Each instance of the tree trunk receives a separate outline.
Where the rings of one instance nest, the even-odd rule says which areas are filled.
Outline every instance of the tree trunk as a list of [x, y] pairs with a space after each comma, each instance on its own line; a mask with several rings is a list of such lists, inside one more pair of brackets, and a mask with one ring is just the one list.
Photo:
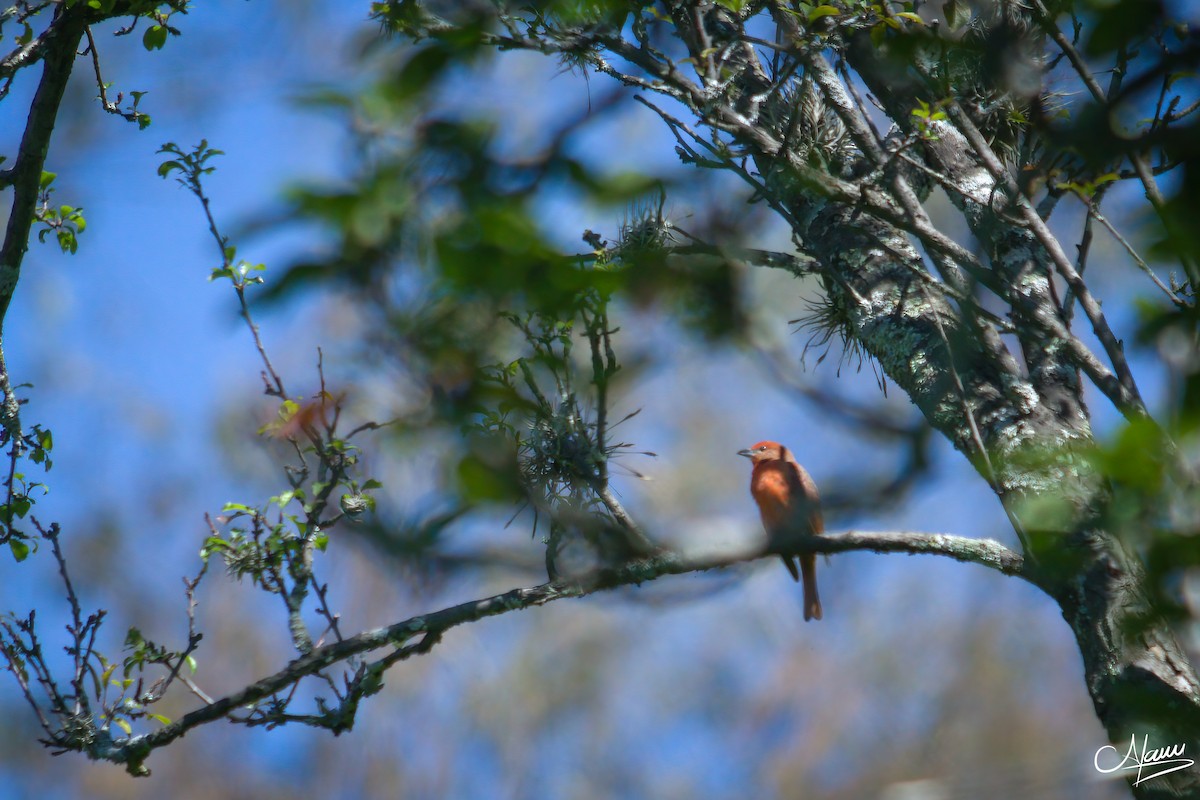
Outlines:
[[[985, 249], [988, 259], [964, 280], [965, 268], [944, 251], [929, 253], [943, 278], [937, 281], [911, 240], [912, 226], [895, 225], [853, 203], [832, 199], [800, 172], [827, 107], [838, 112], [856, 147], [831, 173], [857, 179], [872, 174], [914, 223], [922, 217], [930, 180], [884, 153], [861, 122], [856, 130], [853, 102], [822, 54], [804, 53], [804, 76], [821, 90], [798, 100], [767, 91], [771, 84], [745, 40], [736, 17], [719, 5], [701, 5], [703, 22], [680, 10], [675, 19], [697, 63], [714, 50], [724, 55], [723, 69], [741, 75], [724, 118], [709, 112], [706, 121], [744, 140], [767, 184], [826, 285], [827, 304], [816, 323], [843, 331], [845, 340], [861, 347], [974, 466], [998, 495], [1033, 566], [1033, 581], [1056, 600], [1076, 636], [1096, 713], [1123, 758], [1133, 737], [1150, 749], [1184, 744], [1193, 758], [1200, 743], [1200, 682], [1166, 621], [1149, 609], [1141, 562], [1106, 525], [1104, 511], [1112, 496], [1110, 485], [1092, 470], [1083, 449], [1093, 444], [1088, 411], [1083, 401], [1080, 350], [1068, 348], [1070, 320], [1056, 294], [1051, 253], [1017, 214], [1018, 204], [980, 153], [958, 128], [944, 123], [916, 155], [955, 186], [948, 193]], [[862, 77], [892, 119], [908, 125], [919, 100], [936, 104], [912, 69], [912, 53], [893, 61], [863, 33], [845, 49], [846, 61]], [[1195, 766], [1156, 777], [1148, 767], [1132, 790], [1137, 798], [1200, 797], [1200, 769]], [[1018, 362], [974, 301], [975, 284], [982, 283], [1009, 304], [1021, 355]], [[799, 40], [804, 33], [785, 15], [775, 15], [781, 30]], [[809, 117], [807, 135], [795, 136], [797, 114]], [[779, 149], [765, 151], [761, 142], [773, 136]], [[738, 119], [758, 119], [760, 124], [739, 127]], [[1122, 396], [1140, 403], [1135, 388]], [[756, 107], [746, 98], [769, 98]], [[1121, 772], [1134, 785], [1138, 775]]]
[[[856, 310], [854, 328], [864, 346], [922, 410], [931, 424], [955, 443], [996, 490], [1036, 567], [1036, 583], [1057, 601], [1082, 654], [1085, 678], [1096, 712], [1120, 755], [1109, 758], [1112, 766], [1126, 754], [1132, 739], [1150, 749], [1182, 744], [1194, 760], [1200, 743], [1200, 681], [1167, 622], [1149, 609], [1141, 561], [1106, 525], [1102, 511], [1111, 498], [1111, 487], [1092, 472], [1077, 450], [1092, 441], [1077, 366], [1037, 322], [1039, 315], [1061, 315], [1049, 276], [1048, 258], [1026, 230], [1012, 223], [1012, 207], [949, 125], [923, 149], [929, 164], [965, 190], [958, 194], [948, 192], [990, 255], [991, 267], [1012, 291], [1013, 317], [1026, 366], [1022, 372], [1003, 372], [1003, 353], [985, 352], [950, 333], [951, 350], [929, 334], [942, 312], [920, 300], [904, 305], [872, 304]], [[910, 119], [920, 88], [863, 37], [848, 52], [853, 67], [896, 120]], [[1200, 797], [1200, 768], [1192, 766], [1131, 787], [1137, 798]], [[829, 267], [838, 269], [848, 244], [844, 208], [806, 231]], [[860, 260], [839, 270], [868, 297], [896, 296], [895, 268]], [[968, 418], [950, 411], [945, 386], [956, 371], [968, 398], [996, 398], [972, 407], [980, 437], [973, 442]], [[1063, 515], [1050, 527], [1033, 515], [1031, 508], [1055, 508]], [[902, 233], [893, 230], [891, 252], [901, 252]]]

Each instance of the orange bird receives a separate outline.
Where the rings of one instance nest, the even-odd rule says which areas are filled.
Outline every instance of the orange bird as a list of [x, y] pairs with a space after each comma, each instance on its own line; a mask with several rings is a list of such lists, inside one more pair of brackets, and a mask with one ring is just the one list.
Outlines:
[[774, 441], [762, 441], [737, 453], [750, 459], [753, 465], [750, 488], [768, 536], [768, 546], [781, 552], [781, 558], [795, 581], [803, 578], [804, 620], [822, 619], [822, 609], [817, 588], [815, 570], [816, 562], [815, 553], [798, 554], [799, 572], [793, 555], [787, 553], [789, 540], [801, 535], [821, 534], [824, 530], [817, 489], [810, 475], [796, 460], [788, 448]]

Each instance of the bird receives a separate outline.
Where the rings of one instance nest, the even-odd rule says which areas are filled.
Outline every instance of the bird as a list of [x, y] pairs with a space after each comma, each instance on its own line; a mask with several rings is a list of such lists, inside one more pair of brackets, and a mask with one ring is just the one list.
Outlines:
[[[787, 447], [775, 441], [761, 441], [737, 453], [749, 459], [753, 465], [750, 487], [751, 494], [757, 504], [770, 547], [781, 551], [780, 556], [794, 580], [802, 580], [804, 601], [804, 620], [822, 619], [822, 608], [817, 589], [815, 553], [805, 553], [794, 556], [787, 552], [789, 540], [799, 535], [820, 535], [824, 529], [817, 488], [809, 473], [800, 465]], [[797, 570], [796, 557], [800, 562]]]

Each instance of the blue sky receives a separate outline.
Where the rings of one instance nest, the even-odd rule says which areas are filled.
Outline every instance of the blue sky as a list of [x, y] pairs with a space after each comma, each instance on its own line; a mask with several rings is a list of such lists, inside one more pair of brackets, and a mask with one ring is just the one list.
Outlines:
[[[226, 152], [208, 186], [219, 222], [232, 234], [245, 219], [280, 208], [281, 188], [300, 180], [336, 179], [352, 160], [338, 119], [298, 108], [295, 99], [309, 85], [354, 79], [354, 31], [373, 31], [363, 20], [367, 3], [223, 1], [199, 4], [161, 53], [144, 53], [137, 38], [99, 40], [115, 89], [148, 91], [141, 107], [155, 118], [146, 132], [99, 111], [82, 62], [48, 163], [58, 176], [56, 201], [84, 207], [89, 224], [75, 257], [33, 243], [6, 329], [5, 349], [13, 375], [35, 384], [24, 417], [55, 430], [55, 465], [38, 516], [63, 522], [68, 551], [87, 554], [75, 567], [87, 605], [117, 604], [110, 635], [119, 643], [125, 624], [163, 625], [164, 609], [183, 606], [178, 577], [194, 572], [205, 512], [273, 484], [248, 485], [219, 444], [229, 430], [245, 436], [257, 426], [258, 363], [229, 289], [206, 280], [216, 255], [194, 197], [155, 174], [163, 141], [189, 146], [204, 138]], [[955, 655], [924, 618], [946, 619], [950, 629], [987, 599], [1009, 609], [1017, 636], [1024, 618], [1038, 621], [1019, 645], [1043, 649], [1047, 685], [1066, 688], [1070, 714], [1089, 713], [1068, 633], [1052, 603], [1028, 587], [946, 561], [855, 555], [822, 566], [822, 591], [831, 618], [811, 627], [797, 621], [800, 600], [777, 566], [747, 571], [719, 592], [708, 577], [529, 612], [454, 633], [427, 665], [415, 665], [367, 712], [362, 728], [395, 743], [432, 786], [447, 739], [465, 742], [452, 763], [479, 767], [447, 779], [456, 796], [488, 796], [506, 754], [501, 742], [465, 727], [495, 695], [532, 632], [585, 646], [585, 631], [608, 630], [628, 648], [597, 681], [595, 701], [629, 726], [608, 736], [609, 757], [643, 776], [677, 763], [713, 797], [736, 796], [755, 760], [722, 757], [763, 739], [782, 747], [811, 721], [787, 708], [757, 732], [739, 715], [704, 718], [713, 705], [690, 707], [684, 694], [645, 695], [632, 682], [751, 698], [785, 659], [830, 654], [818, 669], [836, 681], [837, 653], [867, 647], [908, 689], [901, 700], [882, 697], [886, 681], [842, 688], [868, 728], [873, 704], [896, 704], [889, 716], [919, 730], [930, 712], [923, 702], [956, 673]], [[630, 388], [627, 404], [645, 409], [624, 434], [660, 457], [635, 464], [655, 482], [622, 481], [628, 503], [654, 521], [664, 520], [686, 490], [672, 477], [674, 464], [705, 462], [713, 484], [701, 491], [695, 528], [674, 535], [728, 536], [757, 525], [737, 449], [764, 437], [790, 441], [819, 481], [850, 474], [881, 456], [793, 399], [737, 352], [677, 339], [668, 358]], [[356, 733], [334, 740], [304, 731], [248, 734], [223, 727], [193, 734], [177, 745], [217, 764], [236, 758], [247, 787], [324, 785], [309, 754], [328, 747], [344, 767], [334, 787], [367, 797], [378, 794], [367, 775], [387, 751]], [[996, 501], [965, 463], [941, 444], [940, 463], [928, 484], [899, 509], [851, 519], [856, 526], [1013, 538]], [[542, 117], [580, 104], [579, 77], [552, 73], [531, 57], [519, 56], [495, 71], [486, 85], [462, 83], [445, 102], [480, 102], [508, 119], [504, 140], [519, 148]], [[310, 295], [260, 313], [266, 344], [291, 385], [312, 387], [315, 347], [336, 328], [336, 304]], [[630, 169], [674, 170], [668, 136], [647, 110], [635, 107], [587, 134], [575, 147]], [[435, 598], [413, 597], [375, 573], [365, 582], [381, 599], [346, 598], [349, 618], [379, 624], [514, 585], [503, 576], [451, 585]], [[567, 715], [542, 772], [534, 769], [531, 787], [562, 791], [589, 760], [578, 748], [592, 717]], [[50, 562], [43, 556], [21, 570], [4, 569], [3, 608], [56, 607]], [[277, 270], [316, 241], [311, 232], [294, 230], [242, 241], [239, 256]], [[205, 608], [261, 613], [276, 637], [282, 624], [275, 609], [219, 575], [209, 581]], [[573, 247], [585, 226], [613, 235], [619, 220], [557, 196], [547, 207]], [[779, 275], [755, 278], [776, 334], [798, 306], [802, 289]], [[10, 153], [32, 85], [28, 75], [5, 101], [0, 146]], [[864, 756], [845, 741], [815, 776], [831, 787]], [[75, 761], [63, 798], [116, 769]], [[838, 388], [860, 397], [876, 392], [869, 367], [859, 375], [845, 369]], [[0, 796], [22, 796], [28, 789], [11, 764], [0, 764]], [[357, 576], [371, 553], [334, 557], [331, 576]], [[700, 418], [674, 415], [680, 396], [704, 398]], [[428, 735], [403, 724], [406, 702], [420, 709]], [[746, 657], [726, 657], [723, 638], [754, 645]], [[127, 578], [119, 593], [104, 588], [103, 567]], [[253, 667], [272, 672], [288, 658], [282, 649]], [[809, 374], [818, 381], [836, 380], [833, 362]], [[841, 668], [867, 682], [870, 664]], [[152, 778], [135, 787], [148, 795], [164, 788]], [[4, 682], [0, 698], [15, 703], [12, 682]], [[798, 354], [800, 337], [783, 335], [783, 342]], [[100, 537], [75, 543], [72, 530]], [[609, 88], [593, 75], [592, 92]], [[513, 546], [533, 546], [516, 533]]]

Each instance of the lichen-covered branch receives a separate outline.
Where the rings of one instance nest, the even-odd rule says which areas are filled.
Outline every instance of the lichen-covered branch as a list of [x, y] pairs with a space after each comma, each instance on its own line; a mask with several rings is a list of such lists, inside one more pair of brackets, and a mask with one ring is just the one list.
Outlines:
[[[578, 579], [562, 579], [452, 606], [352, 636], [336, 643], [312, 649], [276, 673], [195, 710], [154, 732], [123, 738], [100, 737], [86, 750], [89, 757], [123, 764], [134, 775], [149, 774], [144, 762], [152, 751], [165, 746], [199, 726], [222, 719], [254, 724], [253, 718], [240, 718], [235, 715], [340, 662], [385, 648], [394, 648], [381, 668], [429, 651], [450, 629], [498, 615], [540, 606], [555, 601], [643, 583], [667, 576], [721, 569], [771, 555], [760, 548], [748, 548], [695, 557], [664, 550], [653, 556], [595, 572]], [[851, 531], [808, 538], [796, 545], [801, 550], [830, 554], [857, 551], [919, 555], [937, 555], [984, 566], [1006, 575], [1033, 580], [1021, 555], [993, 540], [935, 533]], [[381, 669], [377, 675], [364, 672], [359, 693], [349, 692], [342, 705], [352, 704], [381, 685]], [[334, 709], [327, 712], [345, 726], [349, 722]]]

